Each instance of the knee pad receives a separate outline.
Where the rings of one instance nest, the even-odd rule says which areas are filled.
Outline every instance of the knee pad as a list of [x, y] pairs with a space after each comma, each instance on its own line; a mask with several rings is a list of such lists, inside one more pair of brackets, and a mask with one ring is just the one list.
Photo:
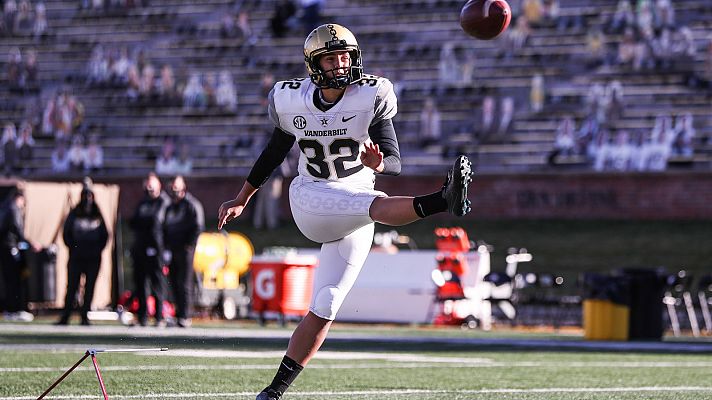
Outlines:
[[310, 308], [310, 311], [320, 318], [330, 320], [334, 320], [339, 309], [344, 300], [345, 296], [339, 288], [335, 286], [327, 286], [321, 288], [314, 294], [312, 304]]

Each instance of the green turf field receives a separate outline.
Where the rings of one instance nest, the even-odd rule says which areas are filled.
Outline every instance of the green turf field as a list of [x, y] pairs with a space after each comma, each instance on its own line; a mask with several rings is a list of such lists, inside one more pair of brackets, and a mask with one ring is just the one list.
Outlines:
[[[479, 346], [447, 346], [432, 344], [401, 346], [391, 343], [385, 345], [342, 342], [340, 346], [330, 346], [327, 341], [325, 348], [301, 375], [284, 399], [398, 399], [421, 400], [462, 399], [623, 399], [712, 399], [712, 358], [707, 354], [652, 354], [620, 352], [591, 352], [500, 349], [495, 351]], [[33, 333], [30, 328], [26, 334], [0, 334], [0, 400], [36, 398], [67, 369], [80, 359], [87, 347], [110, 348], [160, 345], [168, 343], [170, 351], [135, 354], [103, 353], [97, 357], [111, 399], [251, 399], [270, 380], [283, 352], [285, 340], [247, 340], [231, 338], [203, 340], [181, 336], [171, 338], [147, 336], [140, 339], [119, 335], [89, 336], [85, 335]], [[91, 363], [88, 359], [51, 393], [50, 399], [101, 399], [100, 389]], [[392, 328], [387, 331], [409, 335], [409, 329]], [[451, 330], [452, 337], [464, 337], [470, 333]]]

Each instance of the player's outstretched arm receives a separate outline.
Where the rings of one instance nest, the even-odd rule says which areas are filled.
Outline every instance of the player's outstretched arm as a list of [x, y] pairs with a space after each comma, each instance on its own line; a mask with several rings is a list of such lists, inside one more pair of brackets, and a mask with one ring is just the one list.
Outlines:
[[225, 202], [219, 207], [218, 226], [218, 230], [222, 229], [225, 224], [241, 215], [245, 206], [246, 206], [252, 196], [257, 190], [257, 188], [253, 187], [247, 180], [238, 194], [234, 199]]

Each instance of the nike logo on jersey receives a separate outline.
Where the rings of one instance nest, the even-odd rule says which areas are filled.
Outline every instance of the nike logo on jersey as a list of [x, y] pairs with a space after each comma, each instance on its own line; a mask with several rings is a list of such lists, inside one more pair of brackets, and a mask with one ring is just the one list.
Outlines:
[[342, 117], [342, 122], [347, 122], [352, 119], [356, 117], [358, 115], [353, 115], [353, 116], [346, 118], [347, 117]]

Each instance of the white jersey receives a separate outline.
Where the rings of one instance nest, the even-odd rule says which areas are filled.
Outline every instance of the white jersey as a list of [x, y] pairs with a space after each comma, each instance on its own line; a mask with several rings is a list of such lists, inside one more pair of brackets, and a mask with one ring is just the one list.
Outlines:
[[357, 83], [349, 85], [341, 99], [327, 111], [321, 111], [314, 103], [316, 87], [309, 79], [301, 78], [277, 82], [269, 95], [269, 115], [275, 126], [296, 137], [296, 141], [301, 151], [299, 161], [298, 172], [301, 177], [315, 180], [341, 182], [364, 188], [374, 188], [375, 172], [361, 163], [359, 155], [370, 141], [367, 128], [375, 121], [393, 118], [397, 112], [397, 102], [392, 83], [385, 78], [365, 74], [363, 79]]

